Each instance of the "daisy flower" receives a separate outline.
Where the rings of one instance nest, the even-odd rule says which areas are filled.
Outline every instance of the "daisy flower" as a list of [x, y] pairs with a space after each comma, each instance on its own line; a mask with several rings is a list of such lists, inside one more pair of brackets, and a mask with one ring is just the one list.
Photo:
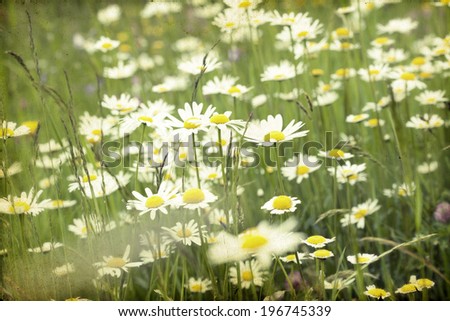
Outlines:
[[398, 185], [394, 183], [391, 189], [385, 189], [383, 190], [383, 194], [388, 197], [393, 197], [397, 195], [398, 196], [404, 197], [413, 195], [415, 191], [415, 184], [413, 183], [409, 184], [404, 183], [400, 185]]
[[1, 123], [0, 132], [0, 138], [4, 139], [5, 140], [12, 137], [16, 137], [26, 135], [30, 133], [30, 128], [24, 125], [17, 127], [17, 123], [4, 121]]
[[195, 209], [200, 209], [209, 207], [211, 202], [212, 203], [214, 202], [219, 198], [213, 194], [206, 189], [194, 188], [189, 188], [180, 195], [175, 199], [175, 203], [179, 206], [183, 206], [185, 208], [194, 210]]
[[324, 237], [320, 235], [314, 235], [307, 238], [307, 239], [302, 241], [302, 243], [315, 248], [321, 248], [325, 246], [327, 244], [335, 241], [335, 237], [334, 237], [330, 239]]
[[130, 255], [130, 246], [128, 244], [122, 257], [106, 256], [103, 257], [103, 261], [101, 262], [94, 263], [94, 267], [98, 268], [97, 273], [98, 271], [99, 277], [104, 277], [102, 276], [108, 275], [119, 278], [124, 272], [127, 273], [129, 268], [134, 267], [139, 267], [143, 262], [130, 262], [129, 253]]
[[367, 176], [363, 172], [366, 168], [366, 163], [358, 164], [352, 164], [347, 160], [344, 165], [339, 165], [335, 168], [329, 168], [327, 169], [331, 175], [336, 177], [338, 183], [343, 184], [349, 183], [350, 185], [354, 185], [355, 183], [367, 180]]
[[186, 78], [186, 76], [181, 75], [179, 76], [168, 76], [164, 77], [163, 82], [159, 84], [152, 86], [152, 92], [159, 93], [164, 93], [176, 91], [181, 91], [186, 89], [188, 85], [188, 78]]
[[[96, 198], [111, 194], [119, 189], [119, 185], [114, 177], [106, 171], [100, 172], [94, 170], [90, 170], [89, 175], [79, 176], [77, 180], [75, 177], [68, 177], [75, 182], [68, 184], [68, 191], [71, 192], [82, 189], [88, 198]], [[124, 181], [120, 182], [122, 186], [126, 186], [132, 176], [127, 174], [124, 178]]]
[[399, 33], [406, 34], [417, 28], [418, 24], [418, 22], [417, 21], [413, 21], [412, 19], [408, 17], [409, 18], [399, 18], [390, 20], [386, 25], [377, 24], [377, 30], [379, 34], [388, 33], [388, 34], [392, 34], [396, 32]]
[[365, 225], [365, 217], [372, 214], [380, 209], [380, 207], [378, 204], [378, 200], [376, 199], [374, 200], [370, 199], [365, 202], [354, 207], [352, 207], [350, 214], [345, 214], [343, 218], [340, 221], [344, 227], [350, 224], [356, 224], [358, 228], [362, 229]]
[[384, 96], [377, 101], [379, 102], [367, 102], [365, 106], [364, 106], [362, 110], [363, 112], [372, 111], [380, 111], [384, 108], [388, 106], [391, 102], [391, 100], [390, 96]]
[[151, 220], [154, 220], [158, 211], [162, 212], [164, 214], [168, 214], [167, 207], [172, 205], [174, 196], [176, 196], [177, 190], [168, 184], [163, 183], [160, 186], [157, 193], [153, 194], [150, 188], [145, 188], [146, 196], [143, 195], [136, 191], [132, 192], [133, 196], [138, 200], [129, 200], [127, 203], [127, 209], [130, 210], [135, 209], [139, 211], [139, 215], [143, 215], [149, 212]]
[[285, 26], [281, 32], [277, 34], [276, 39], [286, 43], [290, 43], [291, 39], [297, 42], [301, 42], [307, 40], [314, 39], [323, 32], [323, 24], [319, 20], [315, 20], [308, 16], [308, 13], [301, 15], [297, 15], [294, 23], [289, 27]]
[[[208, 217], [209, 219], [210, 224], [218, 225], [223, 226], [227, 226], [227, 216], [224, 210], [222, 209], [216, 208], [211, 211], [211, 212]], [[229, 217], [228, 215], [229, 224], [233, 223], [232, 211], [230, 209], [229, 212]]]
[[173, 135], [179, 134], [181, 137], [179, 138], [185, 138], [192, 134], [196, 134], [200, 131], [206, 131], [210, 124], [210, 119], [214, 113], [215, 109], [212, 105], [208, 106], [205, 112], [203, 114], [203, 104], [194, 102], [191, 104], [185, 102], [184, 109], [178, 109], [178, 115], [180, 116], [181, 120], [169, 115], [170, 120], [169, 124], [174, 128]]
[[83, 239], [87, 238], [88, 232], [90, 233], [99, 234], [103, 232], [108, 232], [116, 228], [116, 222], [112, 221], [105, 225], [104, 222], [100, 221], [96, 216], [92, 215], [87, 217], [88, 221], [88, 224], [86, 224], [85, 220], [76, 218], [73, 220], [73, 224], [68, 225], [68, 230], [73, 233], [80, 238]]
[[440, 127], [444, 125], [444, 120], [438, 115], [433, 114], [433, 115], [424, 114], [423, 116], [420, 115], [412, 116], [410, 120], [406, 123], [406, 127], [417, 129], [431, 129]]
[[383, 289], [379, 288], [376, 288], [375, 285], [371, 285], [366, 287], [366, 291], [363, 293], [366, 295], [376, 299], [384, 299], [390, 296], [391, 294]]
[[325, 280], [324, 283], [324, 288], [328, 290], [331, 290], [340, 291], [346, 288], [352, 284], [355, 280], [354, 278], [346, 279], [339, 278], [335, 277], [331, 278], [333, 279]]
[[289, 26], [295, 23], [296, 23], [302, 19], [307, 18], [308, 14], [309, 13], [296, 13], [292, 12], [286, 13], [280, 13], [276, 10], [272, 11], [272, 16], [270, 20], [272, 26], [273, 25]]
[[339, 149], [332, 149], [328, 151], [319, 151], [318, 156], [320, 157], [324, 157], [334, 159], [342, 160], [346, 160], [354, 157], [354, 155], [350, 153], [344, 152], [343, 150]]
[[328, 258], [333, 257], [334, 255], [331, 251], [324, 249], [321, 249], [317, 250], [312, 253], [310, 253], [310, 256], [317, 259], [324, 260]]
[[240, 28], [241, 24], [246, 20], [245, 18], [244, 11], [231, 8], [227, 8], [215, 16], [214, 20], [213, 20], [212, 24], [220, 28], [221, 32], [229, 34], [236, 30]]
[[202, 88], [203, 95], [221, 94], [224, 93], [234, 86], [239, 78], [228, 75], [224, 75], [220, 78], [216, 76], [211, 80], [207, 81], [205, 85]]
[[162, 244], [160, 245], [151, 245], [151, 249], [149, 250], [142, 250], [139, 255], [140, 258], [143, 264], [153, 263], [154, 261], [165, 258], [169, 257], [170, 253], [172, 252], [172, 248], [170, 245], [166, 244]]
[[298, 259], [298, 263], [302, 264], [303, 259], [304, 260], [308, 260], [313, 259], [308, 255], [309, 254], [298, 252], [290, 254], [289, 254], [280, 258], [280, 260], [286, 263], [291, 263], [289, 262], [297, 263], [297, 259]]
[[370, 44], [375, 47], [387, 47], [393, 44], [394, 42], [394, 40], [390, 38], [385, 36], [380, 36], [382, 37], [378, 37], [371, 41]]
[[66, 208], [74, 206], [77, 202], [76, 200], [65, 200], [58, 199], [54, 200], [50, 200], [43, 206], [47, 209], [53, 209]]
[[319, 106], [328, 106], [332, 104], [338, 100], [339, 96], [336, 92], [332, 91], [331, 92], [327, 92], [323, 94], [319, 95], [316, 95], [316, 99], [318, 107]]
[[62, 138], [64, 139], [61, 139], [61, 143], [54, 140], [55, 139], [50, 139], [48, 142], [44, 143], [38, 145], [38, 149], [40, 153], [51, 153], [63, 150], [64, 149], [69, 146], [69, 142], [66, 138]]
[[119, 47], [121, 41], [113, 40], [107, 37], [101, 36], [101, 37], [94, 45], [95, 49], [104, 53], [111, 51]]
[[426, 84], [418, 79], [417, 75], [411, 72], [402, 70], [395, 70], [390, 73], [390, 78], [394, 80], [393, 81], [391, 85], [393, 89], [398, 88], [402, 88], [404, 91], [405, 87], [407, 92], [408, 92], [414, 89], [424, 89], [426, 88]]
[[287, 166], [281, 168], [282, 175], [289, 180], [295, 180], [298, 185], [305, 179], [309, 178], [309, 174], [316, 171], [320, 168], [321, 164], [317, 158], [318, 157], [301, 154], [299, 154], [290, 159], [286, 163]]
[[55, 276], [60, 277], [65, 276], [71, 273], [73, 273], [75, 272], [75, 268], [74, 264], [70, 263], [68, 263], [61, 266], [59, 266], [53, 269], [52, 272]]
[[87, 111], [80, 117], [79, 128], [79, 133], [86, 138], [86, 139], [90, 144], [94, 144], [100, 142], [102, 138], [110, 134], [112, 130], [113, 124], [106, 119], [90, 115]]
[[417, 279], [415, 275], [412, 275], [410, 278], [409, 283], [414, 285], [417, 289], [418, 291], [422, 291], [424, 289], [429, 289], [433, 287], [435, 283], [431, 280], [426, 278], [423, 278]]
[[25, 192], [21, 193], [20, 197], [9, 195], [5, 198], [0, 198], [0, 213], [11, 214], [26, 214], [35, 216], [39, 214], [45, 210], [45, 206], [50, 200], [48, 199], [38, 202], [38, 199], [43, 192], [44, 191], [40, 190], [34, 195], [34, 188], [31, 188], [28, 194]]
[[281, 81], [294, 78], [296, 75], [295, 66], [290, 63], [290, 62], [286, 60], [282, 60], [279, 65], [273, 64], [275, 65], [270, 65], [265, 68], [263, 73], [261, 75], [261, 81], [265, 82], [266, 81]]
[[208, 252], [208, 256], [212, 264], [219, 264], [236, 261], [242, 261], [254, 255], [260, 263], [263, 268], [270, 267], [274, 255], [278, 256], [290, 252], [295, 251], [297, 247], [301, 242], [301, 234], [293, 231], [297, 224], [295, 219], [291, 218], [277, 226], [271, 226], [268, 222], [264, 221], [260, 222], [256, 227], [250, 228], [241, 233], [237, 236], [222, 231], [217, 237], [217, 242], [210, 246]]
[[265, 121], [265, 119], [258, 123], [253, 122], [249, 124], [244, 138], [248, 141], [258, 143], [266, 146], [270, 146], [274, 143], [279, 143], [292, 140], [296, 138], [306, 136], [309, 130], [303, 131], [298, 130], [304, 126], [303, 121], [296, 122], [293, 119], [283, 130], [283, 118], [281, 114], [274, 115], [276, 116], [269, 115]]
[[231, 111], [227, 111], [222, 114], [220, 114], [216, 112], [215, 111], [211, 117], [210, 116], [209, 123], [210, 127], [216, 127], [221, 130], [224, 130], [228, 128], [232, 129], [237, 130], [245, 126], [245, 122], [241, 120], [230, 120], [230, 118], [232, 113]]
[[121, 10], [120, 6], [116, 4], [111, 4], [113, 5], [108, 5], [107, 7], [100, 9], [97, 13], [97, 18], [100, 23], [106, 26], [107, 26], [119, 20], [121, 15]]
[[346, 122], [349, 123], [358, 123], [363, 121], [369, 118], [369, 114], [363, 113], [361, 114], [359, 114], [355, 115], [351, 114], [346, 117]]
[[200, 55], [196, 55], [192, 57], [188, 60], [182, 61], [178, 63], [178, 69], [184, 72], [194, 75], [198, 75], [201, 73], [208, 73], [215, 70], [219, 68], [223, 64], [212, 54], [208, 54], [205, 59], [205, 55], [201, 54]]
[[302, 202], [295, 197], [294, 197], [283, 195], [278, 195], [280, 196], [275, 196], [272, 198], [261, 207], [261, 209], [264, 209], [270, 211], [270, 214], [283, 214], [287, 212], [293, 212], [296, 210], [296, 206]]
[[222, 181], [222, 174], [221, 167], [212, 167], [206, 166], [208, 167], [201, 168], [200, 171], [200, 177], [203, 182], [206, 182], [211, 183], [215, 182], [220, 184]]
[[129, 94], [123, 93], [118, 98], [114, 95], [110, 97], [108, 95], [104, 95], [101, 104], [101, 106], [110, 110], [113, 115], [125, 115], [136, 110], [139, 105], [139, 100], [136, 98], [132, 98]]
[[249, 9], [253, 9], [263, 0], [224, 0], [223, 2], [228, 6], [234, 8], [242, 9], [244, 10]]
[[331, 76], [332, 79], [335, 80], [346, 80], [355, 76], [356, 74], [356, 70], [352, 68], [338, 68]]
[[439, 103], [448, 101], [448, 100], [445, 96], [445, 91], [441, 90], [434, 91], [426, 90], [425, 91], [415, 97], [415, 100], [419, 102], [420, 104], [425, 106], [430, 105], [436, 105]]
[[9, 177], [10, 177], [19, 173], [22, 171], [22, 167], [20, 162], [13, 162], [6, 170], [6, 176], [5, 173], [5, 166], [3, 163], [3, 168], [0, 168], [0, 178]]
[[229, 272], [230, 282], [234, 285], [238, 285], [240, 279], [240, 284], [241, 288], [245, 289], [249, 289], [252, 285], [257, 286], [263, 286], [267, 273], [268, 272], [264, 271], [260, 264], [257, 260], [254, 259], [250, 261], [239, 262], [239, 270], [240, 278], [238, 278], [238, 271], [236, 267], [230, 267]]
[[134, 61], [130, 61], [126, 63], [123, 62], [125, 61], [120, 60], [117, 66], [113, 67], [105, 67], [103, 71], [103, 75], [105, 78], [112, 79], [123, 79], [128, 78], [134, 75], [135, 72], [137, 71], [138, 67], [137, 63]]
[[376, 260], [377, 259], [377, 255], [365, 253], [359, 253], [356, 255], [347, 256], [347, 260], [352, 264], [369, 264]]
[[379, 126], [384, 126], [385, 122], [383, 119], [372, 118], [370, 119], [369, 119], [362, 124], [366, 127], [372, 128], [375, 128]]
[[156, 130], [167, 127], [169, 126], [165, 120], [167, 114], [156, 109], [152, 105], [147, 106], [141, 103], [139, 110], [136, 111], [129, 114], [120, 121], [120, 135], [123, 136], [133, 133], [136, 129], [142, 125], [152, 128]]
[[189, 277], [188, 284], [184, 286], [192, 293], [204, 293], [211, 290], [212, 288], [212, 281], [206, 278], [195, 278], [191, 277], [190, 279]]
[[429, 163], [426, 162], [421, 164], [417, 166], [417, 172], [421, 174], [427, 174], [435, 171], [438, 167], [438, 163], [437, 161], [433, 161]]
[[37, 253], [46, 253], [50, 252], [50, 251], [63, 246], [63, 244], [58, 242], [44, 242], [43, 245], [35, 248], [30, 248], [29, 247], [28, 252]]
[[204, 225], [200, 227], [200, 231], [197, 223], [192, 219], [187, 224], [183, 224], [178, 221], [175, 226], [171, 228], [163, 227], [161, 228], [166, 231], [169, 236], [176, 242], [181, 242], [187, 246], [191, 246], [193, 243], [200, 246], [202, 243], [202, 238], [204, 239], [206, 235], [205, 227]]
[[388, 76], [389, 70], [390, 70], [388, 66], [384, 64], [374, 64], [376, 65], [371, 65], [366, 68], [362, 68], [358, 70], [358, 74], [363, 81], [367, 82], [376, 81], [380, 81], [385, 80]]

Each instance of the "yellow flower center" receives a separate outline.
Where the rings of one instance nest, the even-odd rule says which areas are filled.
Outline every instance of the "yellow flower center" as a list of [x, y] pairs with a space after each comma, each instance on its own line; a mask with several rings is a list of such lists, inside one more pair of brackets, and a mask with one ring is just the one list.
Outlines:
[[39, 126], [39, 122], [37, 121], [26, 121], [21, 124], [29, 128], [31, 134], [37, 133], [36, 132]]
[[297, 37], [302, 38], [308, 36], [309, 32], [308, 34], [308, 31], [302, 31], [297, 33]]
[[355, 122], [358, 122], [362, 120], [366, 117], [364, 114], [357, 114], [359, 115], [355, 115], [352, 120]]
[[299, 176], [305, 175], [306, 174], [310, 172], [310, 171], [309, 167], [308, 167], [304, 165], [300, 165], [297, 167], [296, 174]]
[[253, 3], [250, 1], [241, 1], [238, 6], [240, 8], [247, 8]]
[[197, 117], [190, 117], [184, 121], [184, 128], [189, 129], [194, 129], [199, 127], [200, 125], [200, 119]]
[[100, 136], [102, 134], [102, 130], [100, 129], [95, 129], [91, 131], [92, 134], [98, 136]]
[[205, 197], [205, 195], [203, 191], [201, 189], [197, 188], [192, 188], [185, 191], [182, 197], [183, 202], [189, 204], [196, 204], [201, 202], [204, 201]]
[[370, 261], [370, 258], [366, 257], [357, 256], [357, 263], [364, 264], [362, 263], [366, 263]]
[[285, 17], [284, 19], [283, 17], [283, 22], [288, 23], [294, 23], [295, 21], [295, 19], [290, 17]]
[[248, 271], [243, 271], [242, 276], [243, 281], [251, 281], [253, 280], [253, 276], [252, 272], [247, 270]]
[[58, 207], [62, 207], [64, 205], [64, 201], [62, 200], [53, 200], [51, 204], [53, 205], [51, 206]]
[[286, 258], [287, 261], [296, 261], [296, 257], [295, 254], [289, 254], [291, 255], [287, 255]]
[[369, 75], [378, 75], [380, 74], [380, 70], [376, 69], [370, 69], [369, 71]]
[[83, 234], [87, 234], [87, 227], [85, 226], [84, 225], [81, 229], [81, 233]]
[[222, 114], [215, 114], [217, 115], [213, 115], [210, 119], [210, 122], [216, 124], [224, 124], [230, 121], [230, 120], [226, 115]]
[[106, 42], [102, 44], [102, 48], [105, 49], [111, 49], [113, 47], [112, 43], [108, 42]]
[[417, 291], [416, 287], [412, 284], [411, 283], [403, 285], [400, 289], [399, 287], [398, 292], [403, 294], [416, 292]]
[[343, 158], [345, 154], [342, 150], [338, 149], [333, 149], [329, 151], [328, 154], [330, 157], [339, 158]]
[[241, 91], [237, 86], [233, 86], [229, 88], [227, 92], [230, 94], [241, 93]]
[[387, 296], [387, 292], [385, 290], [378, 288], [373, 288], [367, 291], [367, 293], [371, 296], [378, 298], [382, 298], [386, 296]]
[[340, 77], [347, 77], [349, 73], [349, 70], [347, 69], [341, 68], [337, 70], [335, 74]]
[[321, 244], [325, 242], [326, 242], [326, 238], [320, 235], [313, 235], [315, 236], [311, 236], [306, 239], [306, 242], [312, 244], [316, 245]]
[[342, 42], [341, 45], [341, 49], [350, 49], [352, 45], [350, 42]]
[[315, 76], [320, 76], [324, 74], [324, 71], [321, 69], [313, 69], [311, 72], [312, 75]]
[[285, 78], [285, 74], [277, 74], [272, 77], [276, 80], [280, 80], [284, 78]]
[[420, 56], [419, 57], [415, 57], [412, 61], [411, 63], [414, 65], [418, 66], [423, 65], [426, 63], [426, 59], [424, 57]]
[[216, 179], [218, 175], [216, 174], [218, 173], [212, 173], [208, 175], [207, 178], [211, 180]]
[[236, 25], [235, 24], [234, 22], [227, 22], [226, 24], [225, 22], [225, 27], [228, 28], [232, 28]]
[[380, 45], [384, 45], [388, 43], [390, 39], [387, 37], [379, 37], [374, 40], [375, 42], [376, 43]]
[[90, 181], [95, 181], [97, 179], [97, 175], [88, 175], [90, 176], [85, 175], [84, 177], [83, 175], [82, 182], [84, 183], [88, 183]]
[[153, 195], [146, 199], [145, 206], [148, 208], [157, 208], [160, 206], [164, 204], [164, 202], [163, 198], [157, 195]]
[[2, 128], [2, 130], [0, 132], [1, 138], [5, 138], [12, 137], [14, 135], [14, 131], [12, 129], [8, 128]]
[[271, 131], [271, 132], [267, 134], [264, 136], [264, 140], [265, 142], [269, 142], [274, 140], [277, 141], [277, 142], [285, 139], [285, 135], [282, 132], [278, 131]]
[[144, 122], [151, 123], [153, 122], [153, 118], [149, 116], [140, 116], [138, 119], [139, 121]]
[[316, 250], [313, 254], [316, 258], [323, 259], [330, 257], [332, 253], [331, 251], [323, 249], [319, 249], [321, 250]]
[[251, 230], [246, 232], [241, 236], [241, 248], [246, 249], [254, 250], [259, 248], [263, 246], [268, 243], [268, 239], [263, 236], [259, 234], [255, 230]]
[[330, 84], [324, 84], [322, 87], [322, 91], [327, 92], [331, 90], [332, 88]]
[[126, 262], [123, 258], [119, 257], [113, 257], [109, 259], [108, 260], [106, 263], [107, 267], [114, 268], [122, 268], [126, 263]]
[[14, 202], [14, 206], [10, 206], [9, 211], [11, 213], [21, 214], [24, 213], [28, 212], [31, 208], [30, 204], [27, 203], [27, 202], [19, 200]]
[[186, 228], [178, 230], [176, 234], [177, 234], [178, 237], [183, 238], [187, 238], [192, 236], [192, 234], [191, 230], [185, 227]]
[[371, 119], [367, 121], [367, 125], [371, 127], [375, 127], [378, 126], [378, 119], [374, 118], [372, 119]]
[[405, 196], [407, 195], [407, 191], [403, 188], [399, 188], [398, 193], [399, 196]]
[[350, 32], [348, 28], [342, 27], [341, 28], [337, 28], [335, 31], [338, 37], [348, 37], [350, 34]]
[[273, 207], [278, 210], [287, 210], [291, 208], [292, 206], [292, 201], [290, 197], [283, 195], [276, 197], [273, 202]]
[[428, 279], [424, 278], [420, 279], [419, 278], [416, 282], [417, 287], [419, 287], [419, 289], [424, 288], [431, 288], [434, 284], [434, 282]]
[[356, 219], [360, 219], [365, 217], [367, 215], [368, 211], [367, 209], [361, 209], [357, 211], [354, 215], [354, 216]]
[[411, 81], [416, 79], [416, 77], [413, 73], [407, 72], [403, 73], [400, 77], [402, 79], [406, 81]]
[[203, 291], [203, 287], [202, 283], [195, 283], [190, 286], [191, 293], [192, 292], [201, 292]]
[[428, 72], [420, 72], [419, 75], [420, 78], [425, 78], [423, 79], [427, 78], [431, 78], [432, 77], [432, 73]]
[[443, 48], [439, 48], [435, 50], [434, 53], [436, 55], [444, 55], [446, 52], [447, 51]]

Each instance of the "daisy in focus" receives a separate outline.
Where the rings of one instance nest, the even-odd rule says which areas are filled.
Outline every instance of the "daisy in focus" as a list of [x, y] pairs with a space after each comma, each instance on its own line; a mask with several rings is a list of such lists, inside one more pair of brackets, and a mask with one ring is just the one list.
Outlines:
[[321, 166], [321, 162], [319, 161], [317, 157], [303, 154], [298, 154], [286, 162], [287, 167], [282, 167], [281, 171], [284, 177], [285, 177], [290, 181], [295, 180], [296, 183], [299, 184], [305, 179], [309, 178], [309, 174], [313, 172], [318, 170]]
[[175, 226], [171, 228], [163, 227], [161, 228], [166, 231], [169, 237], [175, 242], [180, 242], [187, 246], [191, 246], [193, 244], [200, 245], [205, 242], [206, 232], [204, 225], [199, 228], [198, 224], [194, 220], [190, 220], [187, 224], [183, 224], [178, 221]]
[[302, 241], [302, 243], [315, 248], [321, 248], [325, 246], [327, 244], [335, 241], [335, 237], [334, 237], [330, 239], [324, 237], [320, 235], [314, 235], [307, 238], [307, 239]]
[[371, 285], [366, 287], [366, 291], [363, 293], [366, 295], [373, 298], [378, 299], [384, 299], [390, 296], [391, 294], [383, 289], [379, 288], [376, 288], [375, 285]]
[[287, 126], [283, 130], [283, 119], [282, 115], [278, 114], [274, 116], [270, 115], [265, 119], [259, 122], [254, 122], [250, 123], [245, 133], [244, 139], [248, 141], [257, 143], [265, 146], [269, 146], [275, 143], [279, 143], [297, 138], [306, 136], [309, 130], [299, 131], [304, 125], [303, 121], [295, 122], [295, 120], [291, 120]]
[[377, 259], [377, 255], [365, 253], [359, 253], [356, 255], [347, 256], [347, 261], [348, 261], [352, 264], [369, 264], [373, 262]]
[[185, 208], [193, 210], [197, 209], [201, 209], [209, 207], [211, 202], [212, 203], [214, 202], [219, 198], [213, 194], [206, 189], [194, 188], [189, 188], [175, 199], [174, 202], [177, 206], [181, 206]]
[[265, 203], [261, 208], [262, 209], [270, 211], [270, 214], [283, 214], [289, 212], [293, 212], [296, 210], [296, 206], [302, 202], [295, 197], [293, 197], [285, 195], [278, 195], [280, 196], [275, 196]]
[[353, 186], [358, 182], [366, 181], [368, 176], [363, 172], [366, 168], [366, 163], [358, 164], [352, 164], [347, 160], [344, 165], [339, 165], [335, 168], [327, 168], [330, 174], [331, 175], [336, 177], [338, 183], [343, 184], [348, 183]]
[[212, 290], [212, 281], [206, 278], [195, 278], [191, 277], [190, 279], [189, 277], [188, 284], [184, 286], [192, 293], [204, 293], [208, 291]]

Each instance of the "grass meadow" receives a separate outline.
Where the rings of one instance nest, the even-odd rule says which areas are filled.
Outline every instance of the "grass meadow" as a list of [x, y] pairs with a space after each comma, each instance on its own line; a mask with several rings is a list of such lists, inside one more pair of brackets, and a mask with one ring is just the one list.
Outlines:
[[210, 0], [162, 1], [77, 1], [0, 1], [0, 193], [0, 300], [448, 300], [450, 296], [450, 235], [449, 144], [450, 6], [448, 1], [304, 1]]

